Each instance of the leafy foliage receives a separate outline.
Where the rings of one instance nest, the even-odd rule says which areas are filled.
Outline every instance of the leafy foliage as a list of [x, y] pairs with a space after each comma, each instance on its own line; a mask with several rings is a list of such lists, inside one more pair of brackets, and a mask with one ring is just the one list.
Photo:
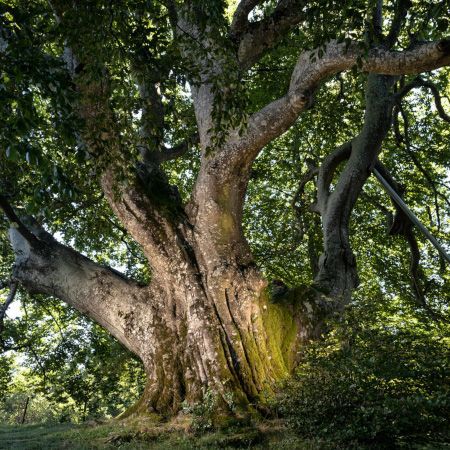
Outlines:
[[[36, 297], [32, 299], [22, 298], [23, 306], [23, 314], [10, 323], [8, 327], [9, 335], [5, 345], [13, 344], [24, 353], [19, 365], [13, 363], [14, 359], [3, 357], [4, 361], [9, 363], [2, 366], [2, 381], [5, 386], [3, 393], [5, 402], [0, 409], [4, 420], [11, 423], [16, 422], [18, 411], [22, 411], [25, 398], [30, 397], [30, 413], [27, 422], [40, 421], [83, 421], [89, 418], [115, 416], [134, 403], [142, 392], [145, 378], [141, 364], [103, 329], [81, 317], [72, 310], [53, 300]], [[14, 383], [10, 384], [13, 376]]]
[[[166, 117], [161, 129], [150, 128], [149, 148], [155, 139], [173, 147], [196, 132], [191, 97], [194, 81], [207, 77], [218, 100], [214, 105], [212, 129], [219, 147], [231, 127], [245, 128], [246, 117], [286, 92], [299, 49], [321, 46], [330, 38], [356, 39], [366, 46], [367, 14], [376, 2], [331, 0], [308, 2], [303, 27], [293, 30], [253, 68], [239, 72], [227, 36], [226, 1], [196, 1], [192, 14], [199, 18], [205, 36], [219, 36], [223, 46], [193, 45], [191, 34], [174, 35], [169, 11], [162, 2], [123, 0], [116, 2], [98, 0], [81, 3], [79, 14], [66, 15], [64, 24], [57, 24], [46, 1], [0, 3], [0, 48], [0, 93], [0, 189], [19, 211], [35, 215], [57, 238], [100, 263], [112, 265], [141, 282], [152, 278], [141, 250], [114, 217], [100, 190], [98, 161], [111, 159], [111, 154], [92, 155], [79, 140], [78, 131], [84, 129], [73, 107], [78, 96], [62, 58], [65, 37], [75, 40], [78, 34], [87, 35], [84, 51], [90, 57], [91, 71], [86, 75], [101, 80], [104, 68], [109, 73], [110, 104], [114, 110], [117, 129], [128, 151], [118, 156], [126, 173], [141, 159], [136, 150], [142, 141], [138, 133], [145, 124], [145, 102], [139, 95], [137, 82], [148, 79], [158, 84]], [[411, 287], [409, 252], [403, 239], [386, 235], [386, 212], [394, 209], [375, 181], [370, 179], [353, 213], [351, 234], [362, 282], [356, 302], [357, 312], [323, 343], [310, 348], [298, 372], [303, 377], [293, 384], [282, 408], [298, 431], [332, 437], [344, 442], [365, 440], [386, 445], [426, 437], [428, 433], [442, 431], [444, 413], [448, 407], [446, 331], [431, 325], [426, 311], [416, 302]], [[4, 341], [11, 353], [0, 357], [0, 395], [8, 397], [1, 414], [10, 421], [30, 393], [41, 406], [37, 418], [82, 420], [87, 417], [115, 415], [135, 399], [142, 388], [142, 368], [128, 353], [96, 326], [56, 300], [20, 292], [14, 304], [21, 303], [19, 316], [6, 321]], [[280, 279], [290, 286], [311, 283], [321, 246], [320, 220], [308, 209], [315, 196], [314, 184], [306, 186], [302, 206], [292, 201], [310, 159], [317, 164], [340, 144], [356, 136], [364, 118], [364, 75], [355, 71], [334, 76], [315, 94], [314, 105], [287, 133], [267, 146], [254, 164], [246, 200], [243, 226], [256, 260], [269, 279]], [[406, 186], [405, 200], [440, 241], [446, 242], [450, 229], [448, 163], [450, 155], [448, 126], [439, 118], [429, 90], [412, 90], [396, 114], [397, 125], [384, 144], [382, 159], [398, 182]], [[448, 27], [448, 2], [413, 1], [397, 47], [441, 37]], [[450, 272], [433, 248], [419, 236], [424, 280], [429, 307], [446, 316], [450, 294]], [[201, 158], [197, 147], [162, 166], [171, 183], [177, 186], [184, 203], [189, 200]], [[9, 280], [13, 258], [6, 234], [8, 223], [0, 218], [0, 278]], [[449, 69], [423, 75], [440, 89], [445, 109], [449, 110]], [[206, 395], [205, 402], [192, 412], [203, 419], [198, 429], [208, 429], [214, 400]], [[206, 73], [199, 73], [194, 61], [220, 56], [225, 69], [216, 74], [212, 62]], [[266, 1], [252, 13], [252, 23], [269, 15], [278, 2]], [[188, 59], [180, 57], [183, 39], [195, 49]], [[395, 13], [394, 2], [386, 2], [386, 22], [391, 22]], [[13, 355], [29, 370], [18, 374]], [[398, 80], [397, 90], [414, 79], [411, 75]], [[42, 414], [49, 407], [57, 411], [52, 417]], [[376, 310], [369, 302], [381, 299]], [[8, 292], [1, 289], [2, 302]], [[27, 383], [17, 381], [26, 375]]]
[[434, 442], [448, 442], [447, 418], [450, 412], [449, 393], [450, 356], [448, 345], [448, 329], [430, 328], [422, 323], [406, 323], [396, 318], [377, 323], [359, 306], [348, 310], [346, 318], [324, 342], [311, 345], [304, 353], [295, 378], [288, 386], [280, 401], [279, 410], [287, 419], [290, 425], [302, 435], [326, 438], [347, 448], [351, 446], [372, 445], [378, 448], [392, 448], [396, 446]]

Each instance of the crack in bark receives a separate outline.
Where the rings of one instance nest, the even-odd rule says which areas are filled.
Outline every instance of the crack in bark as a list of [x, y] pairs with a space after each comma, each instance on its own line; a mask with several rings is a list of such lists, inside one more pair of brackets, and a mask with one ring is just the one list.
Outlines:
[[[225, 293], [226, 305], [234, 326], [239, 336], [240, 346], [242, 349], [243, 354], [245, 358], [246, 364], [251, 376], [254, 387], [258, 392], [259, 385], [256, 374], [254, 372], [254, 368], [249, 357], [243, 336], [240, 328], [237, 323], [231, 310], [229, 297], [228, 288], [225, 288], [224, 293]], [[237, 295], [235, 291], [235, 300], [237, 303]], [[251, 394], [247, 392], [247, 396]], [[241, 375], [243, 374], [241, 370]]]

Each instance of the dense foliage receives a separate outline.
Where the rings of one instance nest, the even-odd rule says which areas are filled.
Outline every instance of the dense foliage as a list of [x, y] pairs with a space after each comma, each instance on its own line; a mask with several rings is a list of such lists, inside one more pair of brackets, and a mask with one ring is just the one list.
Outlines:
[[[134, 403], [142, 392], [145, 377], [140, 363], [104, 330], [59, 303], [38, 297], [31, 299], [21, 298], [23, 315], [17, 316], [8, 328], [12, 335], [9, 339], [14, 340], [15, 352], [20, 358], [7, 357], [3, 357], [0, 378], [2, 385], [2, 405], [0, 409], [0, 420], [10, 423], [21, 422], [27, 398], [29, 402], [25, 418], [26, 422], [54, 421], [58, 422], [73, 421], [78, 422], [90, 419], [116, 416]], [[43, 308], [42, 301], [47, 302]]]
[[312, 345], [305, 353], [294, 378], [280, 397], [278, 407], [280, 412], [300, 435], [325, 439], [335, 442], [344, 448], [372, 445], [376, 448], [392, 448], [415, 445], [419, 447], [427, 443], [438, 446], [448, 441], [448, 417], [450, 413], [449, 388], [450, 363], [448, 327], [437, 327], [425, 322], [410, 319], [406, 322], [398, 316], [388, 318], [371, 299], [371, 316], [359, 305], [349, 309], [347, 316], [323, 342]]
[[[404, 238], [386, 233], [395, 209], [374, 178], [370, 178], [352, 214], [351, 235], [362, 283], [348, 315], [323, 342], [312, 345], [307, 351], [279, 409], [299, 433], [333, 439], [346, 445], [368, 442], [388, 446], [422, 440], [444, 441], [449, 407], [448, 328], [442, 325], [448, 317], [450, 270], [434, 248], [419, 234], [420, 270], [412, 275], [410, 268], [410, 251]], [[77, 94], [60, 59], [64, 43], [62, 31], [45, 2], [0, 1], [0, 28], [8, 30], [9, 52], [0, 54], [0, 191], [16, 209], [34, 215], [56, 237], [97, 262], [110, 265], [145, 283], [151, 276], [141, 250], [115, 218], [99, 188], [100, 163], [79, 140], [75, 130], [80, 125], [72, 106]], [[29, 421], [76, 421], [117, 415], [133, 402], [143, 389], [143, 371], [139, 362], [96, 325], [57, 300], [19, 289], [10, 318], [6, 317], [0, 338], [4, 353], [0, 357], [0, 421], [17, 422], [27, 397], [31, 397]], [[320, 218], [309, 209], [317, 190], [311, 182], [299, 198], [299, 184], [311, 161], [316, 164], [341, 144], [357, 134], [364, 120], [364, 88], [368, 75], [354, 70], [332, 77], [316, 94], [313, 105], [286, 134], [266, 146], [254, 164], [245, 206], [243, 226], [256, 261], [269, 279], [289, 286], [308, 285], [314, 276], [321, 247]], [[142, 124], [142, 103], [135, 80], [147, 75], [139, 71], [156, 66], [167, 117], [162, 140], [173, 147], [194, 134], [195, 125], [190, 88], [182, 71], [198, 75], [180, 55], [170, 30], [169, 13], [162, 2], [112, 1], [86, 2], [83, 22], [74, 17], [73, 34], [86, 32], [95, 25], [98, 39], [88, 43], [89, 55], [98, 57], [98, 67], [104, 62], [111, 77], [111, 98], [123, 139], [129, 143], [130, 154], [122, 154], [124, 177], [132, 165], [136, 131]], [[394, 126], [383, 145], [382, 160], [405, 190], [406, 202], [439, 240], [447, 243], [450, 230], [449, 128], [438, 112], [432, 91], [420, 88], [412, 90], [395, 108]], [[373, 5], [364, 1], [313, 2], [305, 20], [309, 26], [290, 32], [278, 46], [238, 80], [231, 80], [240, 90], [216, 105], [215, 126], [223, 130], [285, 92], [298, 54], [295, 50], [300, 41], [311, 49], [334, 36], [364, 40], [367, 12]], [[430, 39], [443, 35], [448, 26], [448, 2], [414, 1], [400, 41]], [[176, 184], [182, 200], [188, 199], [199, 167], [199, 152], [194, 138], [187, 153], [162, 165], [171, 184]], [[234, 7], [221, 2], [199, 2], [199, 13], [207, 11], [216, 30], [223, 30]], [[10, 279], [13, 257], [7, 236], [8, 221], [0, 217], [0, 279]], [[422, 75], [440, 91], [443, 108], [449, 112], [449, 68]], [[267, 0], [254, 14], [253, 21], [272, 12], [277, 2]], [[397, 91], [416, 78], [405, 75], [397, 80]], [[0, 300], [5, 301], [10, 290], [1, 283]], [[387, 2], [387, 21], [395, 14], [392, 2]], [[137, 47], [142, 32], [148, 36], [146, 47]], [[213, 80], [218, 90], [230, 80]], [[415, 294], [417, 283], [425, 294], [425, 300]], [[200, 405], [195, 411], [209, 411], [209, 405]]]

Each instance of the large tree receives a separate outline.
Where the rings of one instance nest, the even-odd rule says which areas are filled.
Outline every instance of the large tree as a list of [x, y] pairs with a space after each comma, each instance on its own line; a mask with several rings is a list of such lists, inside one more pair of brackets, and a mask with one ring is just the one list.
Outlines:
[[[295, 364], [299, 346], [323, 333], [326, 319], [343, 311], [359, 281], [349, 230], [351, 213], [374, 166], [401, 195], [403, 190], [379, 158], [392, 124], [399, 143], [411, 151], [407, 116], [401, 101], [415, 88], [431, 89], [439, 116], [448, 121], [438, 89], [447, 82], [428, 72], [450, 65], [450, 39], [444, 36], [449, 4], [402, 0], [391, 2], [373, 1], [323, 2], [242, 0], [234, 7], [222, 1], [52, 1], [48, 3], [15, 1], [3, 6], [0, 47], [3, 76], [2, 186], [1, 205], [11, 224], [10, 239], [15, 256], [11, 286], [58, 297], [103, 326], [143, 361], [149, 381], [136, 411], [177, 412], [182, 401], [195, 402], [210, 388], [228, 405], [230, 399], [245, 410], [251, 405], [262, 408], [275, 383], [288, 375]], [[302, 226], [308, 213], [303, 196], [311, 181], [317, 190], [311, 208], [319, 218], [311, 240], [311, 284], [307, 287], [287, 289], [278, 281], [268, 288], [268, 282], [255, 261], [243, 231], [243, 209], [257, 155], [293, 126], [301, 114], [314, 108], [319, 89], [330, 79], [340, 79], [350, 72], [364, 84], [364, 109], [357, 132], [319, 161], [307, 159], [308, 169], [301, 179], [293, 203]], [[150, 282], [135, 281], [57, 241], [48, 231], [49, 204], [58, 202], [60, 209], [81, 217], [100, 190], [112, 211], [108, 220], [140, 246], [150, 268]], [[36, 189], [31, 201], [19, 203], [21, 185], [34, 182], [25, 175], [17, 176], [13, 162], [22, 155], [36, 165], [44, 180], [58, 180], [57, 188]], [[419, 277], [417, 241], [405, 216], [398, 210], [390, 232], [404, 235], [412, 250], [411, 276], [417, 298], [424, 303]], [[171, 171], [177, 164], [195, 176], [191, 186], [174, 186]], [[290, 80], [273, 83], [273, 69], [280, 61], [290, 68]], [[28, 204], [27, 212], [16, 208]]]

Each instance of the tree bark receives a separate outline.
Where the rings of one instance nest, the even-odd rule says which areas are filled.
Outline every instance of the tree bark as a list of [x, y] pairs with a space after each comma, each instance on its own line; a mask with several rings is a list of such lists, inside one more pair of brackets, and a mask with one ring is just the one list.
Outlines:
[[[79, 95], [75, 110], [85, 124], [80, 136], [102, 172], [101, 186], [112, 210], [135, 241], [140, 244], [151, 268], [152, 278], [149, 286], [142, 286], [60, 244], [35, 224], [26, 229], [11, 228], [10, 237], [16, 256], [14, 278], [28, 289], [60, 298], [102, 325], [143, 361], [148, 379], [143, 397], [132, 411], [138, 413], [152, 410], [163, 413], [175, 413], [184, 400], [191, 403], [201, 399], [206, 388], [215, 391], [224, 409], [230, 408], [230, 399], [244, 412], [263, 407], [277, 382], [289, 375], [295, 364], [298, 346], [321, 332], [325, 313], [340, 311], [358, 282], [354, 255], [350, 247], [348, 230], [351, 212], [381, 148], [381, 144], [389, 128], [393, 103], [391, 90], [395, 75], [425, 71], [450, 64], [449, 39], [423, 44], [401, 53], [373, 47], [366, 54], [354, 43], [328, 42], [325, 48], [302, 52], [294, 69], [287, 93], [250, 116], [246, 126], [226, 130], [225, 142], [215, 148], [214, 110], [219, 100], [214, 80], [232, 72], [229, 84], [221, 87], [223, 96], [234, 94], [232, 85], [239, 81], [239, 71], [252, 65], [295, 24], [302, 20], [304, 1], [292, 0], [281, 2], [267, 19], [250, 24], [247, 15], [260, 2], [249, 0], [241, 3], [232, 26], [233, 49], [222, 46], [223, 41], [214, 37], [215, 31], [195, 23], [191, 2], [184, 2], [179, 11], [170, 11], [183, 56], [194, 60], [200, 74], [191, 84], [201, 152], [200, 170], [189, 202], [183, 205], [176, 189], [169, 184], [160, 163], [164, 160], [164, 107], [157, 88], [158, 76], [139, 85], [143, 117], [138, 149], [142, 158], [133, 176], [123, 183], [119, 174], [130, 169], [126, 144], [111, 106], [111, 87], [106, 70], [93, 56], [83, 55], [83, 33], [71, 34], [65, 54], [71, 75]], [[268, 295], [267, 282], [257, 268], [242, 229], [242, 212], [252, 163], [264, 146], [287, 130], [304, 110], [312, 105], [314, 92], [326, 78], [354, 66], [362, 56], [361, 69], [372, 72], [368, 78], [365, 122], [360, 134], [325, 160], [318, 174], [318, 210], [322, 216], [324, 252], [320, 259], [315, 285], [330, 301], [324, 306], [323, 297], [301, 289], [292, 290], [281, 300], [275, 301]], [[69, 8], [75, 16], [82, 2], [67, 3], [55, 0], [52, 5], [62, 22]], [[347, 161], [331, 192], [330, 187], [338, 164]], [[201, 58], [194, 51], [199, 40], [207, 57]], [[90, 72], [103, 74], [102, 79], [90, 76]], [[188, 33], [190, 41], [181, 38]]]
[[[366, 110], [363, 128], [357, 137], [340, 147], [325, 160], [319, 171], [317, 208], [322, 217], [323, 240], [324, 250], [319, 262], [319, 272], [316, 277], [315, 283], [317, 287], [342, 308], [348, 301], [352, 292], [359, 284], [355, 258], [349, 242], [349, 222], [353, 208], [368, 177], [380, 151], [382, 143], [391, 125], [392, 111], [394, 104], [394, 98], [391, 90], [395, 81], [395, 77], [383, 75], [369, 74], [366, 89]], [[336, 182], [335, 188], [330, 192], [330, 187], [336, 170], [343, 161], [347, 161], [343, 170]]]

